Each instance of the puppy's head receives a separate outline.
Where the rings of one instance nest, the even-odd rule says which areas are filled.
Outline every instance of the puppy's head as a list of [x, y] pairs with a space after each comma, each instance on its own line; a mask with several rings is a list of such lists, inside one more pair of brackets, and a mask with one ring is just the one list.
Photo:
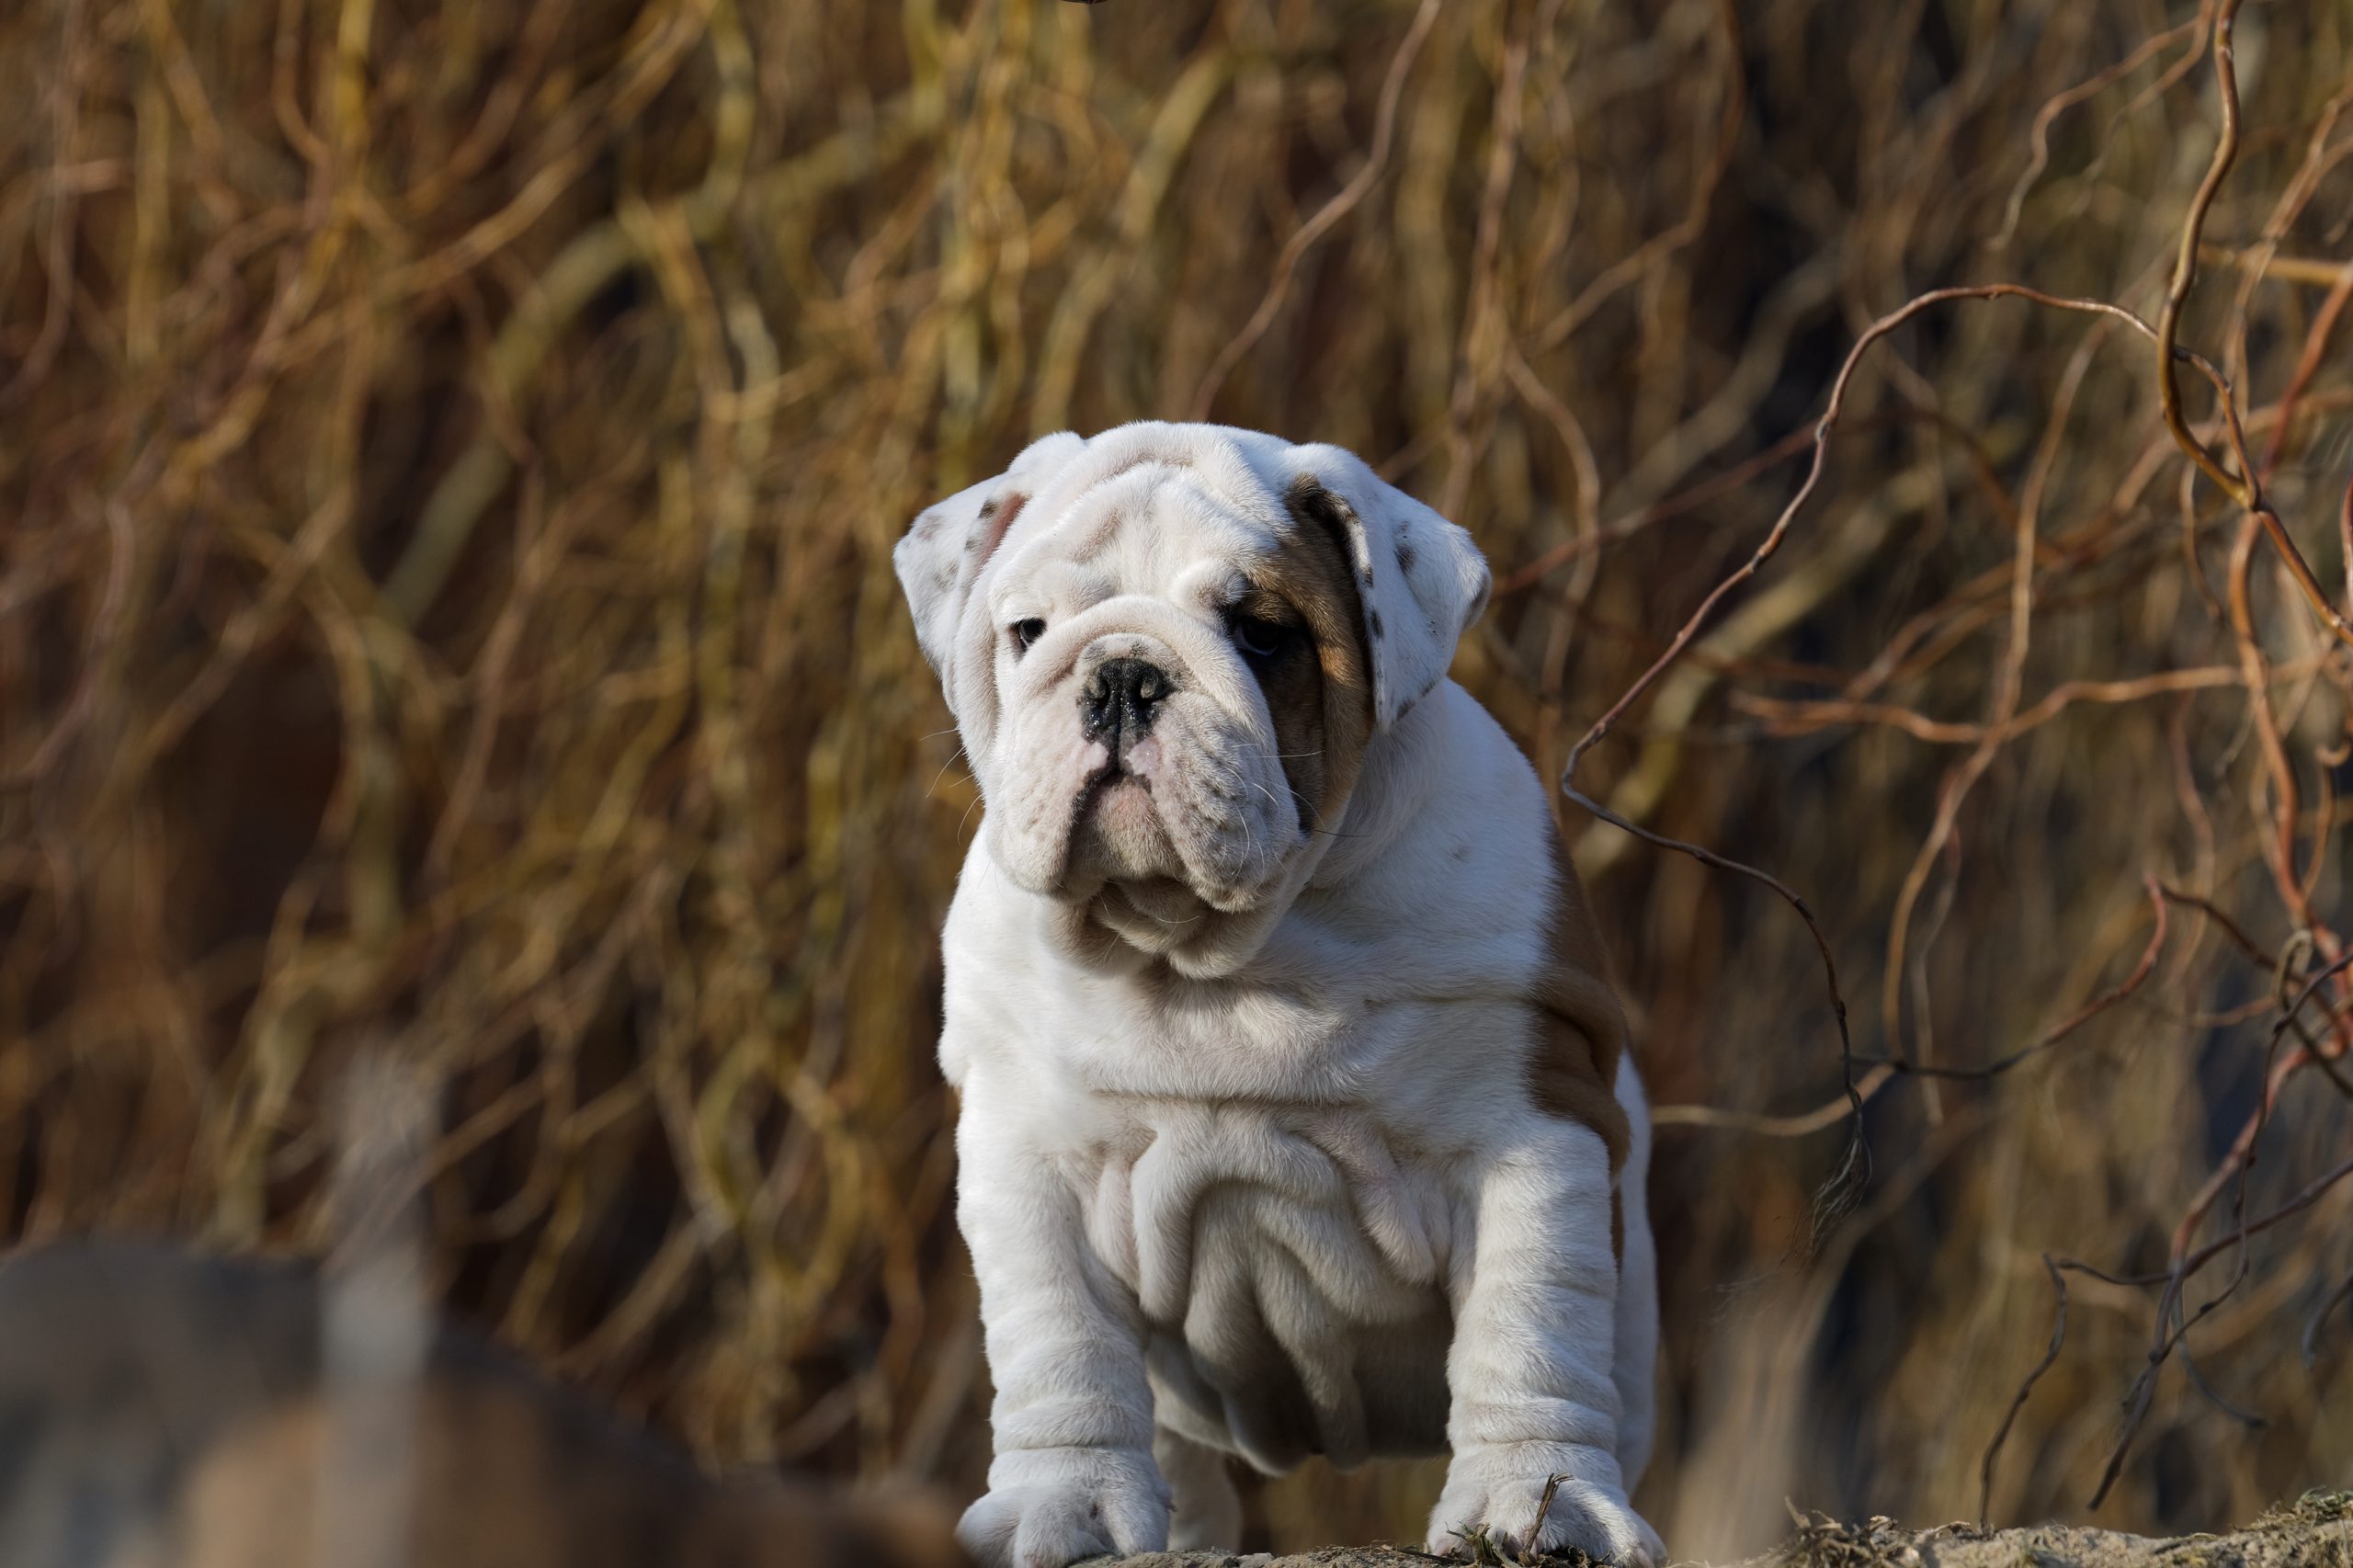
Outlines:
[[1244, 955], [1300, 889], [1347, 805], [1367, 747], [1443, 676], [1461, 632], [1485, 603], [1488, 569], [1467, 533], [1381, 481], [1348, 452], [1216, 426], [1139, 423], [1086, 440], [1065, 432], [1035, 442], [1004, 472], [921, 513], [894, 553], [923, 649], [939, 675], [985, 801], [988, 848], [1013, 881], [1193, 972], [1212, 972]]

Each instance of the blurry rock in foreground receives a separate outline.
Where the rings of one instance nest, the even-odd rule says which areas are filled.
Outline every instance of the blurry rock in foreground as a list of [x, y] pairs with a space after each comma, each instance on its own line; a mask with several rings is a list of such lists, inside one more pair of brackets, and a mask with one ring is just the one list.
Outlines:
[[96, 1244], [49, 1248], [0, 1263], [0, 1561], [15, 1568], [810, 1568], [835, 1564], [949, 1568], [964, 1561], [952, 1544], [950, 1514], [928, 1497], [856, 1503], [766, 1478], [714, 1481], [676, 1452], [479, 1341], [440, 1326], [421, 1334], [406, 1376], [323, 1375], [323, 1342], [337, 1290], [296, 1265], [193, 1257], [161, 1246]]

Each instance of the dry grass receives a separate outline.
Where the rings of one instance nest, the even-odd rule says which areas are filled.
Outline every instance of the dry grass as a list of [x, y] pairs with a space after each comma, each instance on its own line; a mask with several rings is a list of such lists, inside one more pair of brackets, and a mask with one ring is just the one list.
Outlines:
[[[442, 1086], [428, 1198], [438, 1270], [456, 1308], [718, 1457], [976, 1481], [985, 1445], [970, 1278], [951, 1233], [933, 936], [975, 807], [891, 582], [886, 551], [906, 517], [1050, 428], [1196, 414], [1353, 445], [1477, 534], [1500, 590], [1456, 670], [1553, 771], [1784, 512], [1847, 350], [1925, 290], [2004, 280], [2127, 308], [2212, 364], [2229, 402], [2188, 368], [2170, 433], [2158, 354], [2124, 321], [2003, 297], [1925, 302], [1869, 346], [1787, 540], [1578, 761], [1575, 786], [1626, 821], [1769, 871], [1816, 912], [1825, 950], [1769, 889], [1570, 812], [1665, 1111], [1657, 1185], [1673, 1354], [1653, 1511], [1684, 1551], [1759, 1549], [1785, 1529], [1784, 1496], [1844, 1514], [1974, 1515], [1983, 1452], [2052, 1329], [2045, 1250], [2141, 1284], [2070, 1274], [2066, 1335], [1991, 1472], [1995, 1520], [2084, 1515], [2153, 1339], [2188, 1320], [2097, 1518], [2145, 1530], [2219, 1526], [2347, 1467], [2348, 1188], [2247, 1232], [2343, 1157], [2347, 653], [2334, 641], [2353, 408], [2353, 14], [2274, 0], [2235, 18], [2244, 126], [2218, 177], [2217, 0], [1754, 0], [821, 5], [635, 0], [24, 0], [1, 21], [0, 395], [0, 1208], [11, 1235], [168, 1229], [235, 1248], [323, 1246], [337, 1077], [370, 1051], [413, 1058]], [[1410, 1531], [1427, 1468], [1272, 1487], [1253, 1506], [1284, 1541]], [[1876, 1175], [1819, 1227], [1811, 1196], [1839, 1170], [1851, 1070]], [[1822, 978], [1828, 955], [1853, 1002], [1847, 1069]]]

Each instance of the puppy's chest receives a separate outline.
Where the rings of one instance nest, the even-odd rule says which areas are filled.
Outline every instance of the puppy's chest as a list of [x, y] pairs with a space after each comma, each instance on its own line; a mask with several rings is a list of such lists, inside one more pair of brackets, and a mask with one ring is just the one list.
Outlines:
[[1063, 1083], [1076, 1098], [1060, 1107], [1066, 1165], [1083, 1191], [1090, 1243], [1111, 1273], [1133, 1290], [1148, 1319], [1165, 1329], [1230, 1314], [1235, 1299], [1281, 1298], [1328, 1316], [1331, 1327], [1398, 1324], [1443, 1309], [1449, 1259], [1469, 1250], [1472, 1209], [1455, 1179], [1464, 1144], [1443, 1107], [1449, 1098], [1494, 1099], [1498, 1064], [1514, 1060], [1518, 1007], [1292, 994], [1266, 985], [1201, 986], [1145, 1000], [1110, 988], [1088, 998], [1087, 1024], [1065, 1028]]
[[1362, 1105], [1138, 1097], [1121, 1104], [1105, 1138], [1086, 1151], [1082, 1170], [1089, 1241], [1105, 1265], [1134, 1292], [1149, 1321], [1166, 1329], [1231, 1313], [1237, 1299], [1262, 1300], [1272, 1290], [1330, 1316], [1333, 1325], [1397, 1324], [1426, 1314], [1442, 1295], [1447, 1261], [1459, 1224], [1442, 1165], [1386, 1131]]

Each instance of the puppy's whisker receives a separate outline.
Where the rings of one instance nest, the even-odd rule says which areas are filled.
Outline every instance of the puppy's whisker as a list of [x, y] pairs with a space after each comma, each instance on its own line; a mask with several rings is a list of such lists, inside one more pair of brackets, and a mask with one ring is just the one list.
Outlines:
[[[953, 766], [966, 756], [961, 744], [935, 776], [926, 790], [926, 799], [932, 798], [936, 793], [938, 784]], [[974, 778], [968, 769], [967, 778]]]

